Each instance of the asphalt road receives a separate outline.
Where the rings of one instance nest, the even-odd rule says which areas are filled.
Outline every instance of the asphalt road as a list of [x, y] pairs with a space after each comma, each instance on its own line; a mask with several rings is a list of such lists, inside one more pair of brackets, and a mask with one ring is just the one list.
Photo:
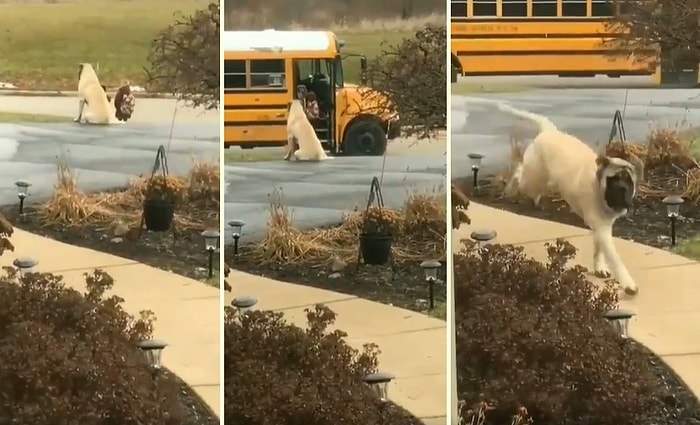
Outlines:
[[[275, 161], [270, 162], [229, 164], [225, 168], [225, 220], [240, 219], [246, 222], [243, 232], [245, 241], [258, 240], [264, 237], [266, 226], [269, 216], [269, 196], [276, 188], [281, 190], [285, 204], [290, 208], [295, 226], [299, 228], [312, 228], [339, 222], [344, 212], [366, 207], [372, 176], [380, 177], [382, 166], [382, 157], [340, 157], [320, 163]], [[382, 183], [382, 190], [385, 206], [400, 207], [404, 202], [410, 190], [425, 191], [444, 191], [445, 158], [440, 151], [424, 151], [423, 155], [407, 155], [387, 156]], [[230, 232], [226, 231], [226, 243], [232, 243]]]
[[[26, 180], [32, 183], [31, 201], [40, 201], [51, 195], [56, 179], [57, 157], [62, 156], [77, 173], [79, 187], [86, 191], [99, 191], [124, 186], [131, 178], [142, 174], [149, 175], [155, 158], [157, 147], [162, 143], [167, 149], [174, 102], [169, 100], [153, 103], [143, 99], [140, 105], [143, 109], [142, 116], [149, 116], [147, 122], [131, 121], [125, 124], [109, 126], [95, 126], [74, 124], [68, 117], [66, 123], [24, 125], [0, 123], [0, 205], [18, 203], [14, 181]], [[219, 155], [219, 134], [218, 121], [183, 111], [176, 120], [168, 156], [171, 175], [183, 175], [188, 172], [195, 158], [202, 160], [217, 160]], [[23, 107], [33, 103], [39, 113], [52, 113], [59, 106], [67, 104], [67, 100], [60, 98], [14, 98], [0, 96], [0, 110], [11, 112], [27, 112]], [[74, 108], [59, 110], [56, 114], [70, 116], [75, 113]], [[167, 112], [158, 117], [155, 105], [161, 108], [169, 104]]]
[[473, 151], [485, 155], [482, 172], [491, 173], [500, 170], [508, 163], [510, 136], [515, 127], [525, 138], [534, 136], [534, 128], [522, 125], [517, 119], [498, 111], [495, 102], [508, 102], [516, 107], [547, 116], [561, 129], [595, 146], [608, 140], [614, 114], [617, 109], [623, 113], [627, 139], [632, 142], [644, 140], [651, 125], [700, 126], [700, 89], [636, 89], [602, 88], [561, 88], [557, 89], [535, 89], [510, 93], [478, 94], [471, 96], [451, 96], [451, 177], [467, 176], [471, 173], [467, 154]]

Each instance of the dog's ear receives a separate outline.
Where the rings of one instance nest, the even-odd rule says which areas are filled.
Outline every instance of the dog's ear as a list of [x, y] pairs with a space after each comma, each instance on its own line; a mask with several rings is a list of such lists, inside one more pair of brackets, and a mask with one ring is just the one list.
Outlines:
[[607, 156], [603, 154], [599, 154], [596, 159], [596, 165], [600, 168], [604, 168], [610, 165], [610, 160]]
[[629, 159], [628, 157], [628, 162], [629, 162], [633, 165], [636, 176], [637, 181], [643, 181], [644, 179], [644, 163], [637, 155], [631, 154], [630, 155]]

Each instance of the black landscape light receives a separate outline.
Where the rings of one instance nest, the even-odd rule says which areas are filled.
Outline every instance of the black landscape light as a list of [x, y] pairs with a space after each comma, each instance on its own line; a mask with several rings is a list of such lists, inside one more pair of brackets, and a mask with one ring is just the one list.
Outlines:
[[249, 296], [242, 296], [233, 299], [231, 303], [232, 306], [237, 309], [240, 314], [243, 314], [252, 310], [257, 303], [257, 299]]
[[211, 278], [213, 277], [213, 260], [214, 254], [218, 248], [220, 237], [220, 232], [215, 229], [209, 229], [202, 232], [205, 242], [205, 248], [208, 254], [208, 277]]
[[164, 341], [155, 339], [141, 340], [137, 345], [141, 349], [145, 356], [146, 360], [150, 366], [153, 379], [156, 379], [161, 370], [162, 366], [161, 357], [162, 359], [162, 352], [167, 345]]
[[234, 242], [234, 255], [238, 255], [238, 248], [239, 240], [242, 234], [242, 229], [244, 225], [245, 227], [245, 222], [241, 220], [232, 220], [227, 223], [231, 227], [232, 235]]
[[38, 264], [38, 262], [32, 258], [28, 257], [21, 257], [14, 260], [13, 264], [18, 270], [21, 276], [28, 273], [34, 272], [35, 268]]
[[439, 261], [433, 260], [426, 260], [421, 263], [420, 266], [423, 269], [426, 281], [427, 281], [429, 290], [429, 309], [431, 310], [435, 308], [434, 301], [434, 286], [437, 279], [438, 270], [443, 266]]
[[476, 188], [478, 187], [478, 175], [484, 155], [476, 153], [470, 153], [467, 155], [470, 161], [471, 168], [473, 177], [473, 187]]
[[15, 184], [17, 188], [17, 194], [19, 201], [19, 213], [21, 216], [24, 212], [23, 210], [24, 208], [24, 201], [29, 194], [29, 188], [31, 185], [31, 183], [24, 181], [16, 181]]
[[635, 314], [634, 312], [628, 310], [622, 309], [616, 309], [608, 311], [604, 315], [605, 319], [607, 319], [613, 326], [615, 330], [619, 333], [622, 338], [628, 338], [628, 331], [629, 323], [631, 319]]
[[487, 243], [497, 237], [497, 233], [495, 230], [487, 229], [481, 229], [475, 231], [471, 233], [470, 238], [478, 243], [480, 249], [482, 248], [489, 244]]
[[671, 226], [671, 245], [674, 246], [676, 245], [676, 222], [680, 214], [680, 206], [684, 203], [684, 199], [680, 196], [673, 195], [665, 197], [662, 201], [665, 204], [667, 212], [667, 217], [669, 218]]
[[385, 402], [389, 400], [388, 393], [388, 389], [389, 383], [396, 377], [390, 373], [386, 372], [377, 372], [366, 375], [363, 379], [364, 382], [368, 384], [373, 391], [379, 398], [381, 402]]

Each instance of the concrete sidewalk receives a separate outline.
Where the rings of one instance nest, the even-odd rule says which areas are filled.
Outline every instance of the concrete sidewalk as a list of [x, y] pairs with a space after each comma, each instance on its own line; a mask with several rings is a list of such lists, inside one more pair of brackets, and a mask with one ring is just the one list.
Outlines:
[[[700, 286], [696, 283], [700, 272], [700, 263], [659, 249], [616, 238], [615, 244], [623, 260], [638, 284], [640, 292], [634, 298], [621, 294], [621, 306], [637, 313], [630, 324], [630, 334], [661, 357], [686, 383], [696, 395], [700, 395], [700, 343]], [[464, 225], [453, 233], [453, 250], [461, 248], [460, 239], [468, 238], [470, 233], [477, 228], [490, 228], [498, 231], [497, 243], [522, 245], [527, 253], [542, 261], [546, 259], [544, 243], [560, 237], [566, 239], [579, 249], [575, 261], [592, 270], [592, 240], [589, 230], [518, 215], [471, 202], [468, 212], [472, 222], [471, 226]]]
[[0, 259], [0, 266], [11, 266], [13, 259], [20, 257], [31, 257], [38, 261], [37, 271], [64, 275], [66, 284], [82, 292], [86, 289], [83, 274], [98, 268], [103, 269], [115, 279], [115, 285], [111, 292], [125, 299], [124, 309], [137, 318], [140, 310], [152, 310], [156, 316], [154, 337], [169, 343], [163, 354], [163, 364], [190, 385], [218, 416], [220, 405], [220, 325], [221, 321], [220, 290], [188, 278], [108, 254], [70, 245], [16, 229], [11, 239], [16, 248], [14, 253], [6, 251]]
[[445, 322], [419, 313], [370, 301], [350, 295], [277, 281], [232, 270], [228, 280], [234, 290], [224, 296], [227, 306], [235, 296], [248, 295], [259, 299], [256, 308], [283, 312], [287, 321], [302, 327], [307, 326], [303, 309], [322, 302], [338, 314], [335, 327], [348, 333], [348, 342], [360, 350], [365, 343], [376, 343], [381, 351], [379, 369], [396, 375], [389, 392], [390, 399], [430, 425], [444, 424], [446, 412], [446, 333]]

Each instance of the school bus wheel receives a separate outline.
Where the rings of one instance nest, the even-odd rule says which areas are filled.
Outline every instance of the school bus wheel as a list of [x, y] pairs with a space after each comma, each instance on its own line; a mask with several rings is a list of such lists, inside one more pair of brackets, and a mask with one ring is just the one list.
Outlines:
[[386, 149], [387, 143], [387, 137], [384, 129], [379, 121], [374, 119], [360, 119], [351, 125], [345, 135], [343, 143], [343, 149], [345, 154], [350, 156], [373, 155], [383, 155]]

